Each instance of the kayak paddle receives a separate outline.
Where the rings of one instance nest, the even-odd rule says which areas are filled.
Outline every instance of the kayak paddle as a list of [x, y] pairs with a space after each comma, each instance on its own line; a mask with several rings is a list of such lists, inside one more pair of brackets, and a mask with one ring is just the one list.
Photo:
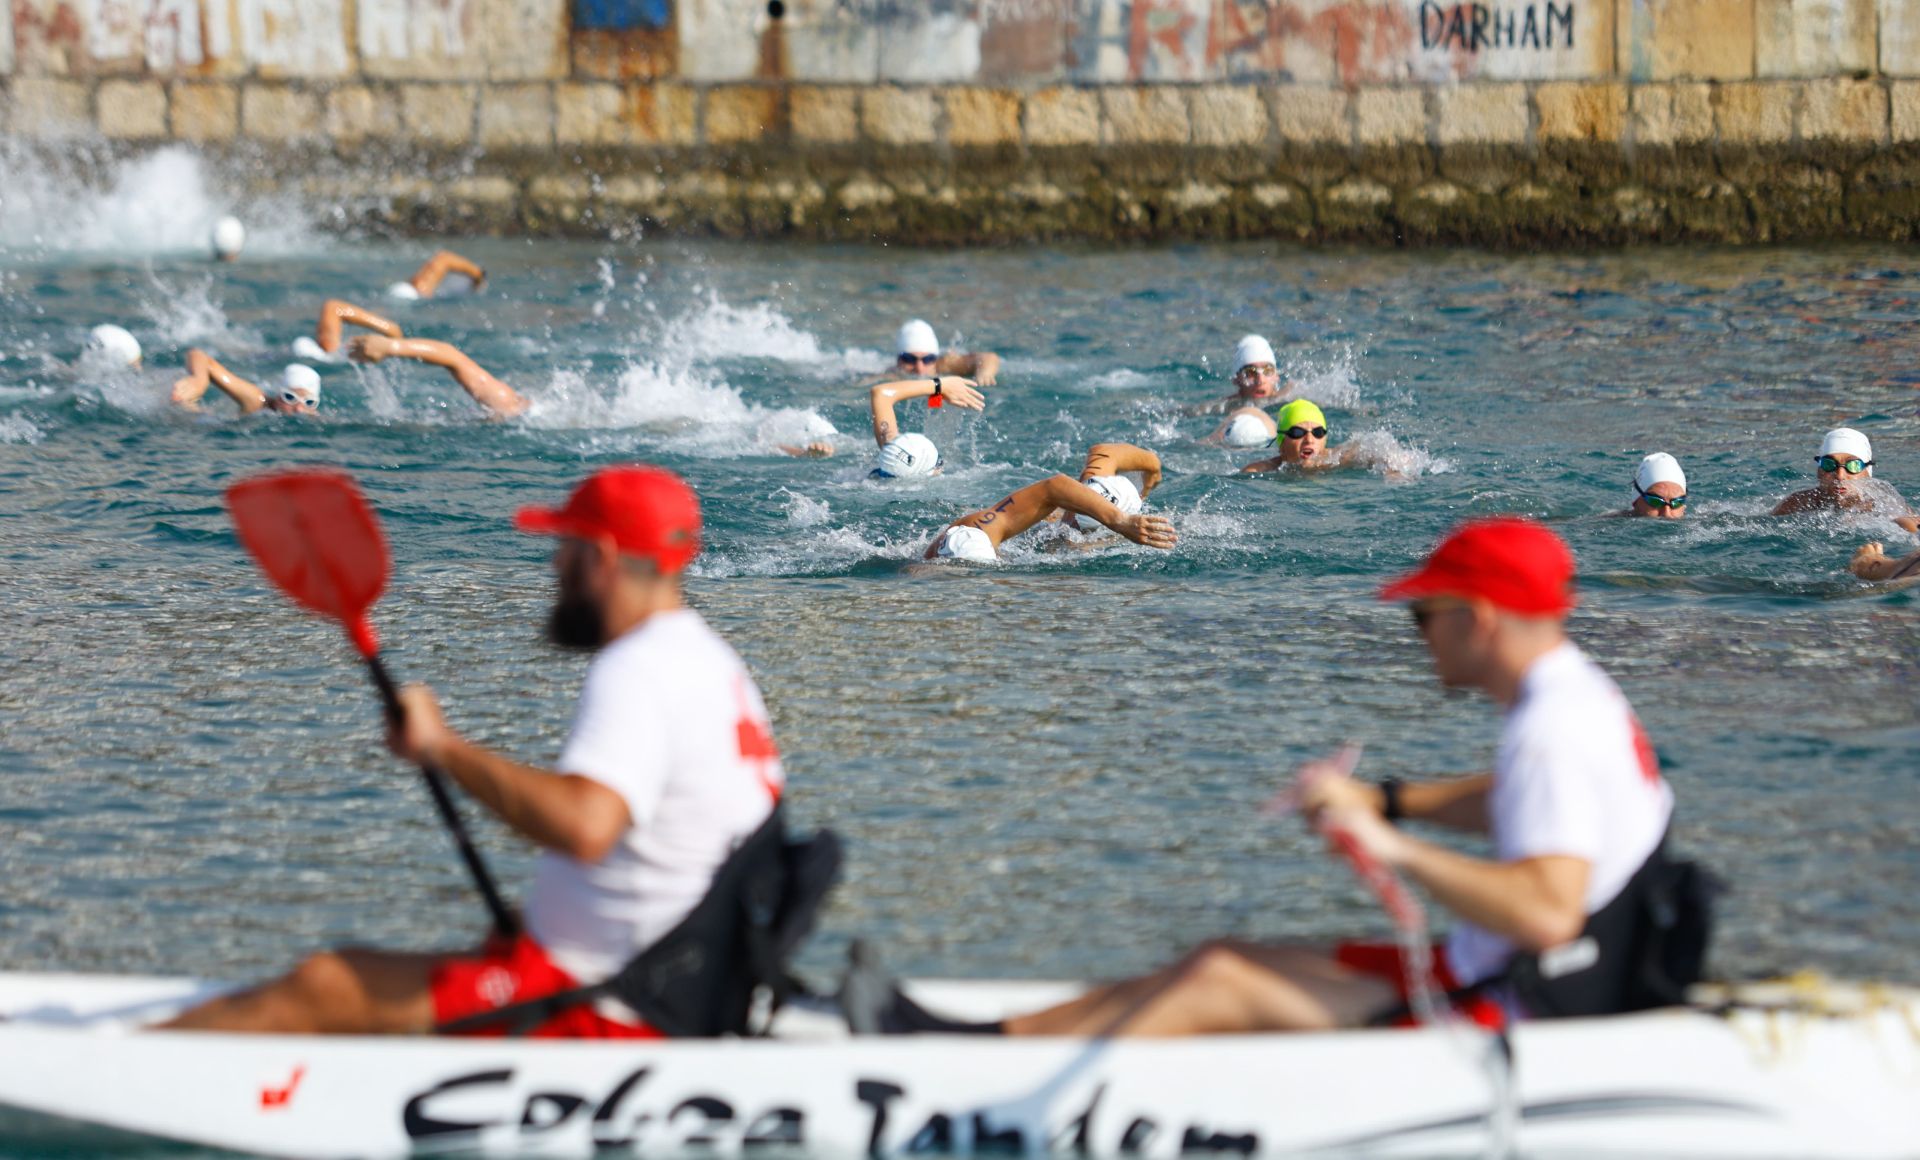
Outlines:
[[[253, 477], [228, 487], [226, 497], [239, 537], [264, 573], [301, 607], [340, 623], [373, 676], [390, 724], [398, 724], [403, 715], [393, 680], [383, 663], [368, 613], [383, 591], [390, 571], [389, 553], [376, 518], [350, 476], [332, 470], [299, 470]], [[519, 934], [519, 921], [507, 908], [448, 791], [443, 774], [430, 764], [419, 767], [444, 823], [448, 827], [492, 917], [496, 933], [507, 938]]]

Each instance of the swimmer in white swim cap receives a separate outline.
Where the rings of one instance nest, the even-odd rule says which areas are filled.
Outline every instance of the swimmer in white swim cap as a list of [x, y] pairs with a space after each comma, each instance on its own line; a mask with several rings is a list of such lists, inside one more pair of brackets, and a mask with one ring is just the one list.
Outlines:
[[1687, 477], [1675, 457], [1665, 452], [1655, 452], [1644, 457], [1637, 469], [1633, 484], [1635, 496], [1625, 514], [1631, 516], [1670, 519], [1684, 518], [1687, 501]]
[[489, 373], [468, 355], [450, 343], [416, 338], [391, 338], [381, 334], [353, 338], [347, 346], [348, 357], [355, 362], [377, 363], [389, 358], [400, 358], [423, 362], [446, 369], [460, 386], [495, 419], [519, 415], [527, 409], [528, 403], [506, 384]]
[[[386, 295], [398, 301], [413, 301], [433, 298], [449, 275], [458, 275], [465, 280], [464, 286], [476, 292], [484, 287], [486, 276], [482, 268], [465, 257], [448, 250], [440, 250], [418, 268], [409, 280], [394, 283], [387, 288]], [[447, 288], [451, 292], [456, 283], [447, 283]]]
[[345, 325], [351, 324], [394, 339], [405, 337], [401, 327], [388, 318], [340, 299], [327, 299], [321, 307], [313, 339], [302, 335], [294, 340], [292, 348], [296, 356], [314, 361], [331, 362], [344, 362], [343, 333]]
[[[1159, 460], [1151, 451], [1125, 444], [1099, 444], [1089, 452], [1085, 483], [1060, 473], [1017, 490], [992, 507], [965, 515], [947, 526], [926, 549], [924, 559], [952, 558], [982, 563], [997, 562], [999, 545], [1041, 523], [1063, 517], [1078, 527], [1095, 522], [1137, 543], [1164, 550], [1174, 547], [1178, 537], [1170, 521], [1161, 516], [1144, 514], [1138, 510], [1143, 491], [1149, 491], [1159, 478]], [[1136, 487], [1122, 472], [1137, 471], [1148, 476], [1144, 488]]]
[[911, 478], [931, 475], [941, 467], [942, 461], [935, 444], [923, 434], [908, 432], [896, 437], [881, 448], [869, 477], [879, 479]]
[[1872, 479], [1874, 463], [1872, 447], [1868, 437], [1856, 429], [1842, 427], [1827, 431], [1816, 458], [1817, 482], [1815, 487], [1795, 492], [1781, 501], [1772, 512], [1775, 516], [1841, 509], [1858, 512], [1871, 512], [1884, 505], [1896, 524], [1910, 533], [1920, 532], [1920, 519], [1894, 488]]
[[311, 415], [318, 410], [321, 390], [319, 375], [310, 367], [296, 363], [285, 366], [278, 387], [265, 388], [237, 375], [202, 350], [190, 349], [186, 359], [188, 373], [173, 384], [170, 401], [186, 410], [202, 411], [201, 400], [210, 386], [216, 387], [234, 401], [244, 415], [264, 410], [285, 414]]
[[[1234, 413], [1249, 407], [1261, 408], [1278, 404], [1292, 387], [1281, 379], [1274, 350], [1264, 337], [1250, 334], [1242, 337], [1235, 346], [1231, 359], [1235, 369], [1231, 379], [1236, 391], [1222, 400], [1192, 408], [1189, 413]], [[1223, 427], [1214, 437], [1222, 437], [1227, 429]]]
[[1275, 419], [1260, 407], [1243, 407], [1230, 413], [1227, 419], [1206, 441], [1235, 449], [1251, 449], [1273, 444], [1276, 438], [1277, 426]]
[[127, 329], [111, 324], [99, 324], [90, 329], [85, 351], [89, 357], [117, 365], [136, 367], [142, 364], [143, 352], [137, 339]]
[[[869, 405], [874, 438], [882, 453], [873, 475], [884, 478], [931, 473], [939, 465], [937, 454], [932, 464], [924, 463], [924, 450], [914, 446], [900, 448], [893, 452], [895, 466], [909, 468], [904, 472], [888, 468], [888, 448], [902, 438], [894, 410], [895, 403], [905, 399], [925, 398], [930, 408], [949, 402], [969, 410], [984, 411], [984, 399], [973, 380], [951, 375], [935, 375], [928, 378], [893, 381], [874, 385], [869, 391]], [[932, 442], [921, 437], [928, 450], [933, 448]]]
[[993, 386], [996, 382], [1001, 360], [992, 351], [943, 353], [934, 328], [924, 320], [913, 319], [900, 326], [894, 341], [896, 360], [892, 369], [865, 379], [869, 383], [882, 379], [920, 376], [945, 375], [965, 377], [983, 386]]
[[210, 233], [210, 246], [216, 259], [222, 262], [233, 262], [237, 259], [245, 245], [246, 229], [236, 217], [229, 215], [218, 218]]

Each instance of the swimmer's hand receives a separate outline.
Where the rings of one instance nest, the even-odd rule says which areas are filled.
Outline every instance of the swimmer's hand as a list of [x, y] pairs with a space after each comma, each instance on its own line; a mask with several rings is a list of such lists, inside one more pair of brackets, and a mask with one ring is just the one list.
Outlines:
[[378, 363], [395, 353], [396, 340], [382, 335], [368, 335], [353, 338], [347, 345], [347, 355], [352, 361], [364, 363]]
[[941, 376], [936, 380], [940, 385], [942, 397], [948, 402], [961, 407], [977, 411], [984, 411], [984, 397], [977, 388], [978, 384], [973, 380], [956, 376]]
[[1177, 542], [1178, 538], [1172, 523], [1163, 516], [1141, 514], [1124, 517], [1113, 529], [1136, 543], [1160, 549], [1171, 549]]
[[1886, 555], [1881, 542], [1869, 542], [1855, 551], [1848, 569], [1859, 578], [1871, 581], [1886, 579], [1895, 569], [1898, 563]]
[[803, 445], [780, 445], [779, 450], [791, 456], [806, 458], [822, 458], [834, 456], [835, 451], [832, 443], [824, 440], [816, 440]]
[[171, 402], [185, 409], [199, 411], [203, 409], [200, 403], [208, 384], [204, 376], [189, 375], [176, 380], [172, 385], [170, 396]]

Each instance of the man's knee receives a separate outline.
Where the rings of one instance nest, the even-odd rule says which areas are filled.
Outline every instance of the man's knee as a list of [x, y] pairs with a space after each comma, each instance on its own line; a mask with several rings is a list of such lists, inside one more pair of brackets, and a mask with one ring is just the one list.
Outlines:
[[1245, 943], [1232, 939], [1215, 939], [1202, 943], [1189, 952], [1181, 961], [1178, 973], [1181, 982], [1205, 986], [1225, 986], [1244, 978], [1252, 963], [1245, 952]]
[[337, 1008], [343, 1001], [360, 996], [359, 973], [353, 960], [359, 952], [350, 950], [316, 952], [298, 964], [285, 978], [285, 985], [303, 998], [326, 1007]]

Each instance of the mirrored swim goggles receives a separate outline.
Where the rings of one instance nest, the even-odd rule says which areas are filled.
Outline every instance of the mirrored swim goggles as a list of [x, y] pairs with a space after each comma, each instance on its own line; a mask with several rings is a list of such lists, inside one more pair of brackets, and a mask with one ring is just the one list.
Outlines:
[[916, 366], [932, 366], [938, 363], [939, 355], [935, 354], [922, 355], [903, 352], [897, 356], [897, 361], [902, 364]]
[[1641, 500], [1654, 510], [1669, 509], [1679, 510], [1687, 505], [1687, 495], [1684, 493], [1679, 496], [1670, 498], [1652, 495], [1636, 483], [1635, 487]]
[[1863, 472], [1874, 465], [1873, 461], [1863, 460], [1856, 456], [1842, 458], [1830, 455], [1823, 455], [1818, 458], [1817, 463], [1820, 471], [1830, 473], [1838, 473], [1844, 470], [1845, 474], [1856, 475]]
[[1318, 426], [1311, 428], [1295, 425], [1282, 432], [1283, 438], [1297, 440], [1310, 434], [1317, 439], [1327, 438], [1328, 430], [1325, 426]]

